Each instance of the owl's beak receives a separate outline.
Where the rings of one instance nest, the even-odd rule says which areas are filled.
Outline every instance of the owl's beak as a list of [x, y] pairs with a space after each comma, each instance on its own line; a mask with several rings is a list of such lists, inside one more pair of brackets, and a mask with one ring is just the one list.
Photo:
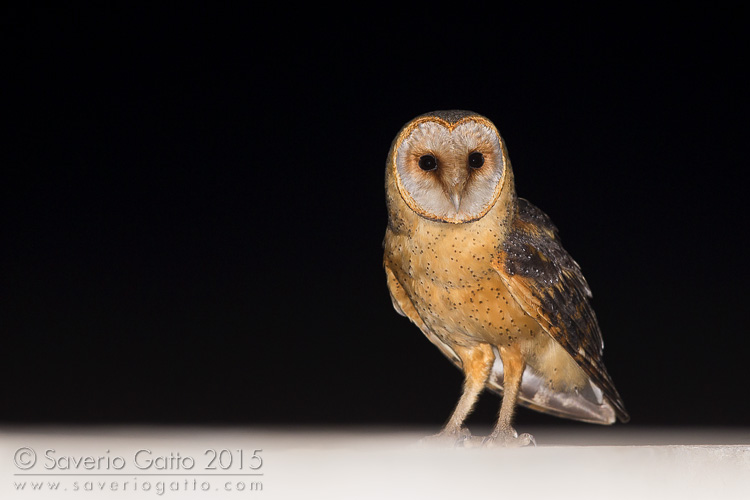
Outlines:
[[446, 172], [441, 180], [443, 186], [444, 192], [451, 201], [456, 213], [460, 212], [460, 208], [462, 197], [467, 181], [467, 180], [463, 172], [457, 172], [454, 171], [450, 172]]
[[455, 191], [450, 194], [450, 198], [453, 204], [456, 211], [457, 213], [459, 210], [461, 201], [461, 197], [459, 193]]

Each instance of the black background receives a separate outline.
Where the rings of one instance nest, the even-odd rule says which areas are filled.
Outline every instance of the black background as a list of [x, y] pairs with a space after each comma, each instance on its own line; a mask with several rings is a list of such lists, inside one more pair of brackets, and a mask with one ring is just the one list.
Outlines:
[[[2, 263], [0, 279], [3, 401], [0, 416], [4, 422], [140, 422], [272, 424], [391, 424], [440, 426], [460, 395], [461, 375], [415, 327], [393, 311], [385, 284], [381, 245], [386, 223], [383, 187], [384, 164], [390, 143], [404, 122], [428, 110], [457, 108], [475, 110], [494, 121], [508, 144], [519, 194], [549, 213], [594, 291], [594, 304], [606, 341], [605, 360], [632, 416], [632, 425], [738, 425], [747, 424], [747, 269], [746, 234], [747, 48], [742, 15], [727, 9], [660, 12], [649, 10], [521, 10], [493, 4], [493, 10], [464, 3], [441, 12], [433, 5], [417, 11], [251, 10], [12, 10], [3, 15], [3, 98]], [[486, 395], [470, 421], [491, 425], [499, 399]], [[559, 419], [521, 409], [519, 422], [570, 425]]]

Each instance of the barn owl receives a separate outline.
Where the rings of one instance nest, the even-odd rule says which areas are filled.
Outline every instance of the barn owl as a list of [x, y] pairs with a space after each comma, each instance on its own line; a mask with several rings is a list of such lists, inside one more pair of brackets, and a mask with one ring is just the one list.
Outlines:
[[384, 243], [384, 262], [387, 284], [395, 310], [410, 319], [441, 352], [463, 371], [465, 378], [462, 395], [444, 428], [431, 439], [459, 444], [476, 441], [463, 424], [485, 386], [503, 395], [499, 416], [492, 433], [479, 441], [486, 446], [521, 446], [536, 443], [531, 434], [518, 435], [511, 424], [516, 403], [561, 417], [601, 424], [629, 421], [623, 402], [603, 364], [603, 338], [589, 300], [592, 294], [579, 266], [561, 246], [558, 232], [548, 216], [525, 199], [516, 196], [512, 170], [504, 142], [493, 123], [481, 115], [467, 111], [450, 110], [427, 113], [408, 122], [395, 137], [387, 159], [385, 183], [388, 221]]

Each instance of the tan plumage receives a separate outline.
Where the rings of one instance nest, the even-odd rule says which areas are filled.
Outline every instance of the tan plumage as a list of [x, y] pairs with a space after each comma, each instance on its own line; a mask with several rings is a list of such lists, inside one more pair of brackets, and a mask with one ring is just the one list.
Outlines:
[[534, 440], [527, 434], [518, 437], [510, 424], [516, 402], [559, 416], [590, 422], [607, 424], [630, 419], [602, 361], [602, 337], [589, 300], [591, 293], [579, 267], [560, 245], [556, 228], [544, 213], [515, 194], [512, 170], [502, 138], [488, 119], [468, 111], [438, 111], [417, 117], [403, 127], [392, 144], [386, 167], [386, 196], [389, 217], [384, 244], [384, 262], [388, 285], [395, 309], [415, 323], [430, 340], [466, 374], [464, 390], [455, 411], [438, 437], [463, 440], [469, 433], [461, 426], [485, 385], [504, 395], [496, 430], [484, 440], [486, 444], [526, 444]]

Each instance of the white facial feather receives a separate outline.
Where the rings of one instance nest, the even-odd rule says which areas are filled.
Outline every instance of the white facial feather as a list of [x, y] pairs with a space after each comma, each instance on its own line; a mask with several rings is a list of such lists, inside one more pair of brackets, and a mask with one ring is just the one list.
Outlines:
[[[500, 183], [505, 169], [504, 159], [499, 137], [493, 129], [481, 123], [468, 121], [459, 124], [451, 131], [440, 123], [428, 121], [420, 124], [401, 143], [396, 158], [398, 174], [405, 190], [427, 217], [460, 222], [475, 220], [483, 215], [488, 207], [496, 200]], [[425, 155], [432, 155], [437, 159], [438, 167], [433, 171], [423, 171], [419, 166], [419, 158]], [[472, 169], [468, 163], [468, 156], [474, 152], [480, 152], [484, 157], [484, 163], [479, 169]], [[458, 211], [450, 195], [455, 192], [460, 195], [460, 205]]]

